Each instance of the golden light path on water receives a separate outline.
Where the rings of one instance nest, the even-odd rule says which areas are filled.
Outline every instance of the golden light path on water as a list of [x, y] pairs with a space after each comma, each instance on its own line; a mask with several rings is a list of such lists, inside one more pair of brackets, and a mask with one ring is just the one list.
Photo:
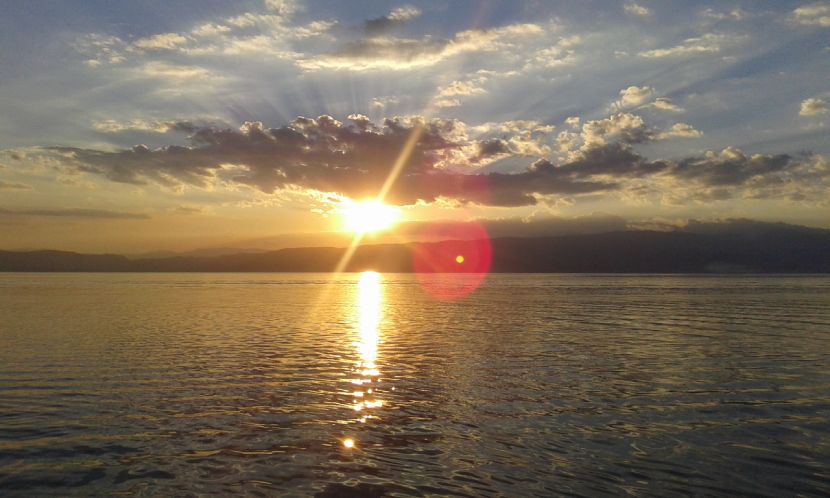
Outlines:
[[[354, 387], [353, 394], [353, 408], [358, 414], [360, 422], [364, 423], [371, 418], [376, 417], [371, 411], [382, 406], [383, 402], [378, 396], [378, 385], [380, 381], [380, 373], [377, 366], [377, 360], [379, 337], [379, 327], [382, 317], [382, 284], [380, 274], [371, 271], [361, 273], [358, 283], [357, 302], [357, 339], [353, 344], [358, 354], [355, 369], [356, 377], [350, 380]], [[348, 450], [358, 445], [353, 437], [345, 437], [342, 442]]]

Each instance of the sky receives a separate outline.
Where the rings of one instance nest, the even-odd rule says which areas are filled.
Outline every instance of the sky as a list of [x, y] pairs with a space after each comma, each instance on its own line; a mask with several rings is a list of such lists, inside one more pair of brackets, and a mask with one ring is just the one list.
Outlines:
[[755, 219], [830, 228], [830, 1], [503, 1], [403, 2], [315, 0], [37, 1], [0, 2], [0, 249], [58, 249], [97, 252], [183, 251], [207, 247], [271, 247], [332, 243], [345, 232], [341, 214], [350, 202], [379, 197], [400, 210], [401, 230], [442, 220], [483, 220], [501, 234], [682, 225], [690, 220]]

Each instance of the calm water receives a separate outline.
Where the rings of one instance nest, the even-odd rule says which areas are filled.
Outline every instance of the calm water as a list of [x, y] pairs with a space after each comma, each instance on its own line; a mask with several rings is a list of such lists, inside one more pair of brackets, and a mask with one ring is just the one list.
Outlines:
[[830, 277], [543, 276], [491, 275], [476, 293], [453, 303], [432, 298], [412, 276], [229, 274], [0, 274], [0, 496], [244, 494], [256, 496], [684, 496], [817, 496], [830, 494]]

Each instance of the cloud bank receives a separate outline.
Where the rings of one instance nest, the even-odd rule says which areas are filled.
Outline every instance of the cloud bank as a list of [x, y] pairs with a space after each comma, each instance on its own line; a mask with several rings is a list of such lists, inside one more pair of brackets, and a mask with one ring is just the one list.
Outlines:
[[[249, 186], [266, 194], [285, 189], [328, 193], [356, 199], [377, 196], [410, 138], [415, 141], [410, 154], [402, 159], [400, 174], [385, 200], [399, 206], [444, 201], [506, 207], [533, 205], [543, 201], [599, 193], [624, 193], [670, 189], [674, 197], [700, 198], [705, 194], [718, 199], [740, 197], [815, 200], [826, 194], [830, 172], [822, 156], [746, 154], [734, 147], [673, 160], [663, 159], [650, 160], [636, 150], [637, 145], [670, 139], [700, 137], [700, 132], [687, 124], [677, 123], [663, 130], [648, 126], [639, 115], [619, 113], [603, 119], [571, 124], [577, 131], [563, 131], [555, 138], [549, 135], [553, 128], [536, 122], [511, 122], [479, 126], [475, 135], [461, 120], [400, 117], [375, 122], [362, 115], [352, 115], [345, 123], [326, 115], [314, 119], [301, 117], [284, 126], [272, 129], [258, 122], [246, 122], [238, 129], [199, 126], [190, 122], [168, 123], [169, 131], [189, 134], [189, 143], [152, 149], [144, 145], [113, 151], [67, 147], [55, 147], [33, 150], [19, 160], [46, 160], [72, 172], [97, 175], [115, 182], [140, 185], [153, 184], [176, 188], [187, 186], [211, 190], [220, 184]], [[507, 172], [486, 171], [483, 166], [497, 160], [523, 160], [526, 165]], [[555, 143], [563, 160], [557, 161], [547, 154]]]

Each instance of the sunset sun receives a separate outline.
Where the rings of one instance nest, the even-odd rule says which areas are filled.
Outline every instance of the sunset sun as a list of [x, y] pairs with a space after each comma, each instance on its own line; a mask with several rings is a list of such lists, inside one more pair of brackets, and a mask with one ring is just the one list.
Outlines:
[[377, 201], [363, 201], [359, 202], [350, 202], [342, 208], [341, 213], [344, 228], [355, 233], [369, 233], [388, 229], [395, 224], [399, 217], [399, 209], [389, 206]]

